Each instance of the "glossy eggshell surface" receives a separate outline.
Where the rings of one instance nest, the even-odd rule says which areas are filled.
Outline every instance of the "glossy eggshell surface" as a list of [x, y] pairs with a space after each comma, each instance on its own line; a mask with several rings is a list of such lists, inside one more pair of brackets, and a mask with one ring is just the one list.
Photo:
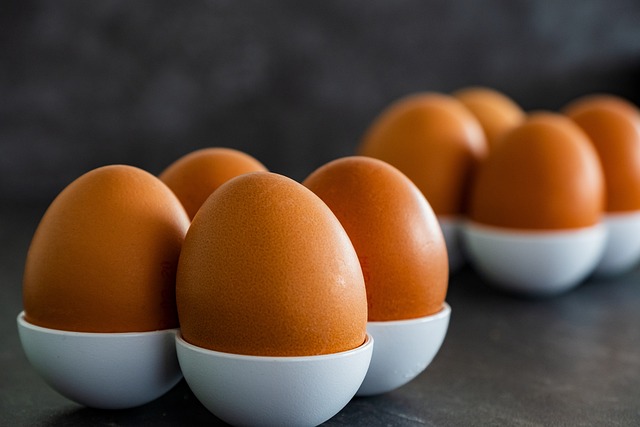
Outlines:
[[597, 151], [603, 168], [605, 178], [607, 198], [606, 207], [606, 212], [624, 212], [640, 210], [640, 111], [632, 104], [620, 98], [608, 95], [594, 95], [576, 100], [563, 111], [586, 132]]
[[596, 153], [585, 133], [569, 119], [559, 114], [541, 112], [532, 115], [521, 125], [509, 132], [483, 163], [476, 177], [470, 201], [470, 218], [478, 223], [500, 227], [524, 229], [567, 229], [593, 226], [600, 221], [605, 201], [604, 180], [602, 170]]
[[245, 173], [260, 171], [266, 171], [265, 166], [253, 157], [240, 151], [227, 148], [213, 147], [198, 150], [185, 155], [170, 165], [158, 176], [177, 196], [183, 205], [190, 218], [193, 218], [200, 207], [212, 192], [229, 179]]
[[175, 195], [159, 180], [151, 174], [130, 166], [114, 165], [99, 168], [85, 174], [73, 182], [57, 196], [45, 213], [35, 233], [27, 255], [23, 283], [25, 318], [29, 323], [47, 328], [83, 332], [138, 332], [174, 328], [178, 326], [175, 298], [175, 273], [181, 246], [190, 221]]
[[364, 342], [366, 335], [367, 305], [364, 281], [356, 253], [346, 233], [333, 213], [316, 195], [300, 184], [283, 176], [266, 172], [256, 172], [237, 177], [222, 185], [204, 204], [194, 219], [185, 240], [177, 273], [177, 302], [183, 338], [188, 342], [199, 347], [227, 353], [263, 356], [303, 356], [335, 353], [356, 348]]
[[448, 264], [446, 247], [440, 226], [429, 204], [414, 184], [397, 169], [380, 160], [358, 156], [339, 159], [324, 165], [309, 176], [303, 183], [316, 194], [330, 207], [346, 230], [354, 246], [362, 267], [367, 290], [369, 321], [401, 320], [426, 316], [441, 311], [446, 296], [448, 277]]
[[453, 95], [463, 103], [474, 115], [479, 121], [484, 131], [489, 147], [494, 146], [505, 133], [524, 121], [525, 117], [525, 113], [518, 104], [504, 94], [490, 88], [478, 87], [472, 87], [458, 90]]
[[421, 93], [408, 96], [397, 101], [391, 105], [378, 116], [366, 133], [358, 150], [358, 154], [383, 160], [396, 167], [411, 179], [423, 193], [437, 215], [459, 215], [465, 213], [468, 188], [472, 174], [479, 161], [486, 154], [487, 146], [483, 131], [478, 121], [461, 102], [451, 96], [435, 93]]

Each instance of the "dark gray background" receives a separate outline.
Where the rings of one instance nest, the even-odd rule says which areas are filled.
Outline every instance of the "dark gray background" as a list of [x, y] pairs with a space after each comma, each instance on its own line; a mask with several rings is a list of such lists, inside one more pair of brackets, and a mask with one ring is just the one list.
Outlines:
[[506, 93], [527, 109], [556, 109], [578, 95], [605, 90], [640, 102], [640, 3], [636, 0], [579, 0], [558, 2], [537, 0], [455, 0], [442, 2], [410, 0], [307, 1], [25, 1], [3, 2], [0, 11], [0, 201], [48, 204], [66, 184], [91, 168], [111, 163], [128, 163], [156, 174], [181, 155], [204, 146], [229, 146], [251, 153], [273, 170], [300, 180], [325, 161], [352, 153], [366, 127], [386, 104], [407, 93], [425, 90], [448, 92], [472, 84], [488, 85]]

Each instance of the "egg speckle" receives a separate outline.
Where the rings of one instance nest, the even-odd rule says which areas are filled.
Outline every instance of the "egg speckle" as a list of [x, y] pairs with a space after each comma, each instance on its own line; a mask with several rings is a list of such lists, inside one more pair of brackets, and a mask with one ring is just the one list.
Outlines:
[[316, 194], [330, 207], [346, 230], [356, 250], [363, 270], [367, 292], [369, 321], [397, 320], [423, 317], [442, 310], [448, 282], [448, 264], [446, 247], [440, 227], [430, 205], [414, 184], [396, 168], [380, 160], [357, 156], [335, 160], [323, 166], [311, 174], [303, 183]]
[[183, 337], [193, 345], [227, 353], [269, 356], [301, 356], [334, 353], [356, 348], [366, 340], [367, 304], [363, 275], [354, 248], [339, 221], [323, 201], [302, 185], [284, 176], [266, 172], [255, 172], [236, 177], [224, 184], [210, 196], [194, 218], [184, 243], [177, 274], [177, 302]]
[[33, 237], [26, 260], [23, 282], [23, 298], [26, 320], [34, 325], [69, 331], [98, 332], [138, 332], [174, 328], [178, 326], [175, 298], [175, 272], [182, 243], [189, 224], [189, 219], [177, 198], [159, 179], [144, 171], [130, 166], [112, 165], [93, 170], [76, 179], [57, 196], [45, 213]]
[[421, 93], [408, 96], [397, 101], [391, 105], [378, 116], [367, 131], [358, 150], [358, 154], [386, 161], [397, 168], [410, 178], [425, 195], [437, 215], [459, 215], [465, 213], [468, 188], [472, 174], [477, 164], [486, 154], [487, 146], [483, 131], [478, 121], [461, 102], [451, 96], [437, 93]]
[[234, 149], [217, 147], [211, 147], [194, 151], [180, 158], [166, 168], [159, 177], [177, 196], [185, 208], [190, 218], [193, 218], [200, 207], [212, 192], [229, 179], [244, 173], [267, 170], [264, 165], [250, 155]]
[[529, 116], [523, 124], [508, 132], [483, 163], [478, 172], [471, 195], [469, 218], [479, 223], [501, 227], [525, 229], [569, 229], [593, 226], [601, 220], [605, 198], [603, 173], [597, 155], [586, 134], [573, 122], [560, 114], [540, 112]]

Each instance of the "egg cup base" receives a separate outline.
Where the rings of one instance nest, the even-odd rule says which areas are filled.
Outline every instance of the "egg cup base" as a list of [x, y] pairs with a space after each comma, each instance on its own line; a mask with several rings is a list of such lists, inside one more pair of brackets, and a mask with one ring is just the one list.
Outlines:
[[239, 355], [210, 350], [189, 344], [179, 333], [176, 337], [177, 354], [187, 383], [200, 402], [211, 412], [225, 422], [236, 425], [318, 425], [333, 417], [351, 400], [364, 378], [370, 363], [374, 339], [368, 335], [364, 344], [355, 349], [333, 354], [296, 357], [278, 357]]
[[530, 297], [546, 297], [561, 294], [577, 286], [593, 272], [602, 255], [606, 243], [607, 229], [602, 223], [589, 227], [567, 230], [522, 230], [503, 228], [468, 222], [464, 228], [464, 236], [470, 260], [481, 276], [487, 279], [488, 283], [503, 290]]
[[173, 329], [145, 332], [117, 333], [96, 333], [67, 331], [51, 329], [34, 325], [26, 321], [23, 311], [17, 317], [18, 330], [21, 343], [27, 358], [39, 375], [56, 391], [67, 398], [87, 407], [103, 409], [121, 409], [139, 406], [156, 399], [174, 387], [182, 378], [177, 359], [174, 342], [177, 329]]
[[394, 321], [369, 321], [366, 329], [376, 342], [368, 373], [358, 391], [356, 396], [369, 396], [387, 393], [404, 385], [412, 380], [425, 370], [438, 352], [444, 340], [448, 327], [451, 311], [451, 307], [445, 302], [442, 309], [437, 313], [420, 318]]

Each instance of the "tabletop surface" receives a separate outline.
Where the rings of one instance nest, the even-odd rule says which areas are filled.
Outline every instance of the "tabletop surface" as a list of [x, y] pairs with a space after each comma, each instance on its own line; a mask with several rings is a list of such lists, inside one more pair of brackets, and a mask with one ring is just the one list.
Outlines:
[[[467, 266], [451, 276], [447, 300], [453, 310], [445, 343], [432, 363], [418, 378], [401, 388], [381, 396], [354, 399], [325, 425], [383, 426], [456, 426], [479, 425], [542, 426], [640, 426], [640, 271], [636, 270], [615, 279], [590, 279], [565, 295], [544, 299], [525, 299], [493, 290]], [[39, 208], [2, 207], [0, 211], [0, 317], [0, 331], [3, 341], [0, 351], [0, 426], [67, 426], [210, 425], [223, 424], [200, 404], [183, 381], [167, 394], [143, 407], [119, 411], [107, 411], [84, 408], [60, 396], [46, 385], [29, 364], [21, 348], [16, 327], [16, 317], [21, 310], [21, 282], [26, 251], [43, 210]]]

